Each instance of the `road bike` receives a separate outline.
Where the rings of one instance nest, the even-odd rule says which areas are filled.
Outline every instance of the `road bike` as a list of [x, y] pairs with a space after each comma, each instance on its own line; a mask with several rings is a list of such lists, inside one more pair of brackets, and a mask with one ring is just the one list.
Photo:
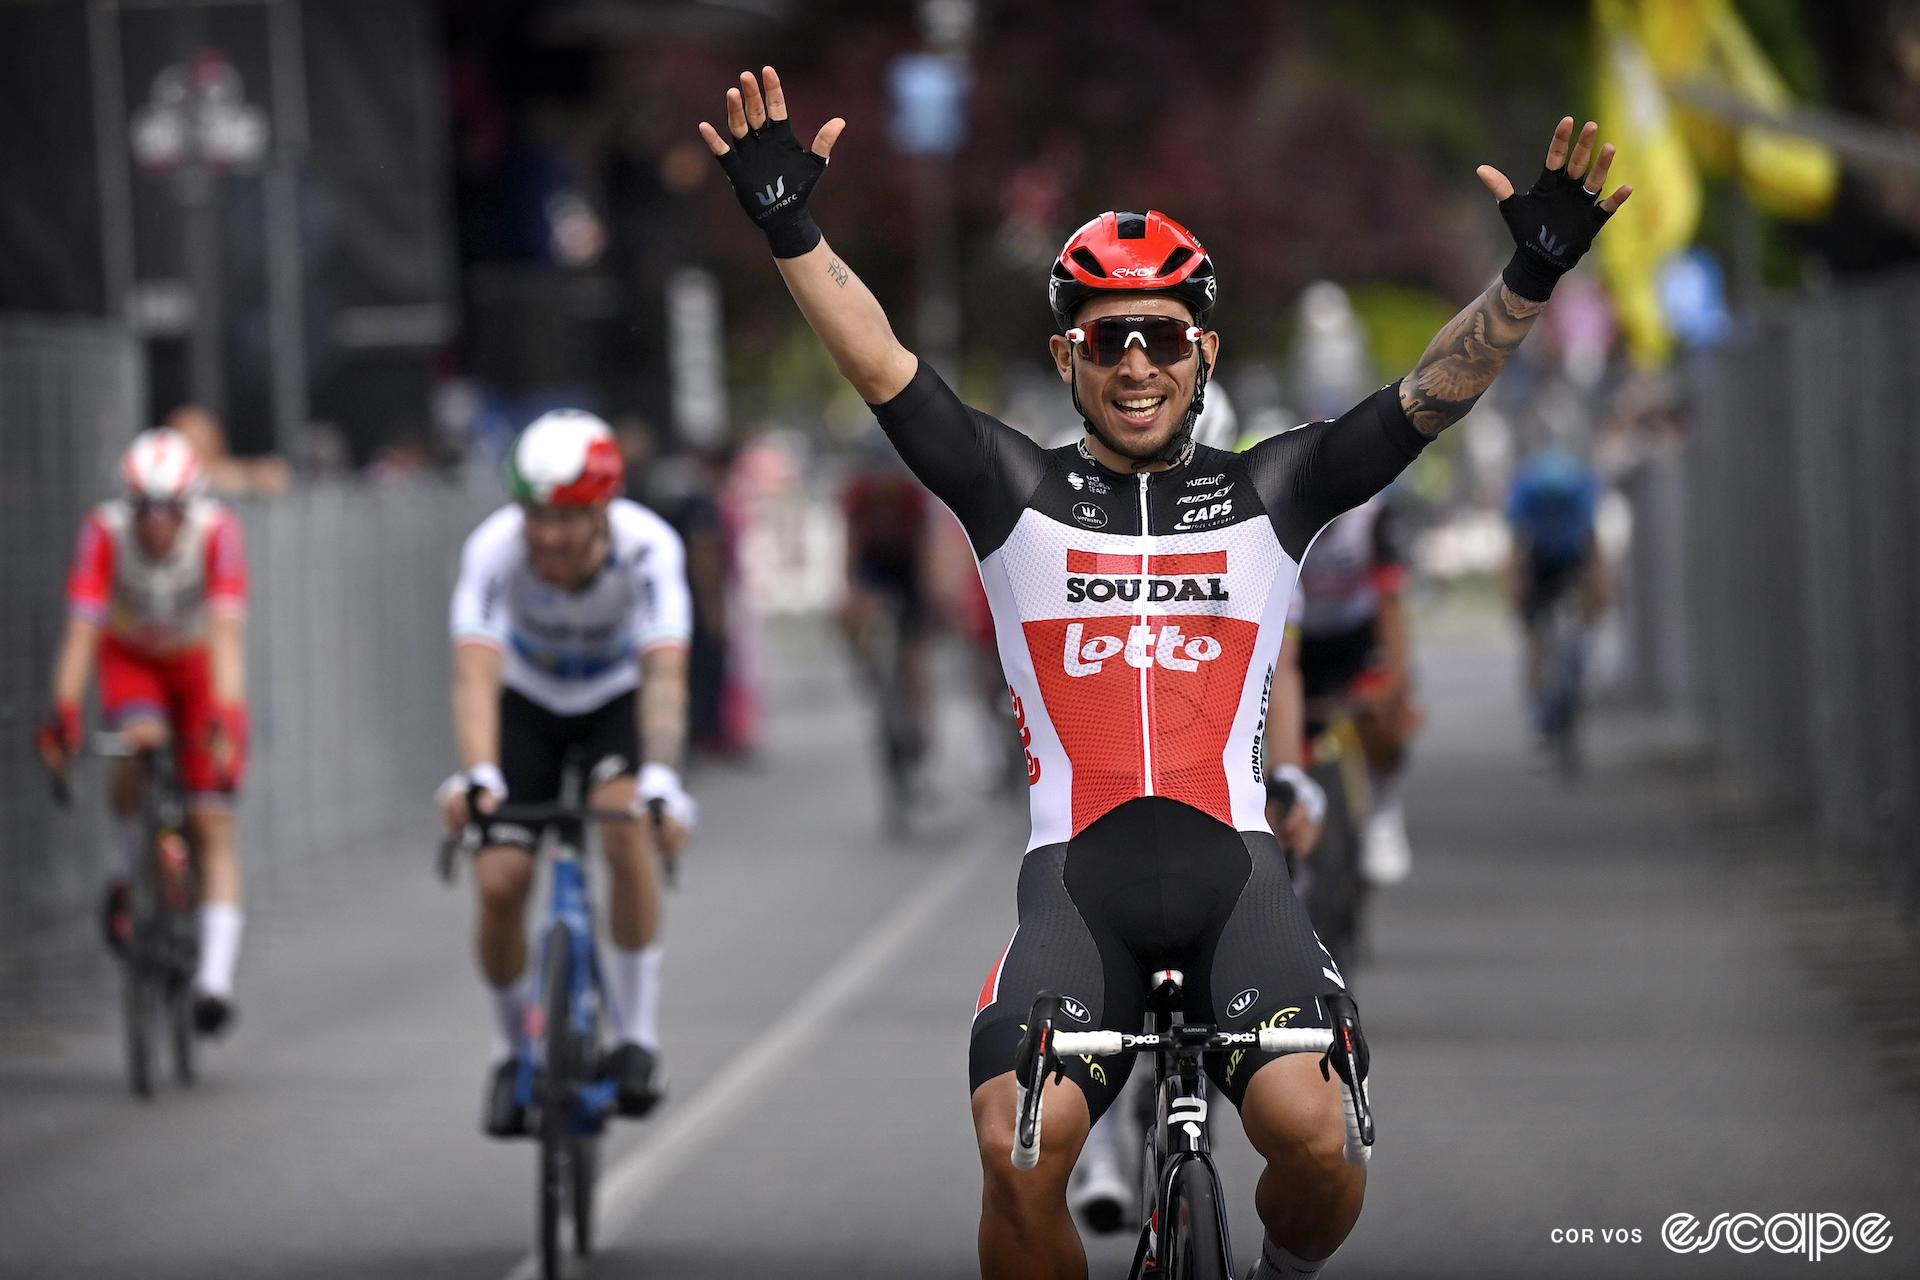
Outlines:
[[1544, 660], [1541, 683], [1535, 697], [1535, 723], [1561, 776], [1569, 782], [1578, 778], [1583, 764], [1581, 730], [1588, 645], [1586, 607], [1578, 591], [1568, 590], [1552, 603], [1541, 623]]
[[[107, 759], [137, 758], [143, 773], [140, 852], [130, 872], [125, 934], [115, 935], [115, 921], [108, 921], [109, 941], [119, 961], [123, 1034], [129, 1085], [136, 1097], [151, 1099], [157, 1074], [156, 1063], [164, 1043], [176, 1084], [191, 1085], [196, 1077], [192, 985], [199, 958], [198, 891], [196, 864], [185, 819], [185, 800], [170, 747], [136, 748], [118, 733], [100, 733], [91, 737], [84, 754]], [[63, 777], [54, 776], [54, 798], [64, 808], [71, 804], [70, 791]]]
[[1167, 969], [1154, 972], [1145, 1029], [1139, 1035], [1110, 1030], [1078, 1032], [1056, 1030], [1061, 997], [1044, 991], [1035, 1000], [1016, 1062], [1017, 1092], [1013, 1163], [1018, 1170], [1037, 1166], [1043, 1126], [1043, 1081], [1063, 1078], [1062, 1062], [1076, 1056], [1094, 1057], [1145, 1053], [1153, 1055], [1154, 1122], [1147, 1131], [1142, 1177], [1143, 1224], [1129, 1274], [1130, 1280], [1235, 1280], [1224, 1195], [1211, 1154], [1204, 1058], [1253, 1049], [1266, 1053], [1314, 1053], [1326, 1055], [1341, 1079], [1347, 1131], [1346, 1158], [1356, 1164], [1370, 1159], [1375, 1131], [1366, 1085], [1355, 1064], [1357, 1027], [1348, 1004], [1332, 1011], [1332, 1029], [1267, 1028], [1231, 1033], [1210, 1024], [1186, 1022], [1182, 1010], [1183, 973]]
[[[539, 1146], [538, 1201], [539, 1253], [544, 1280], [557, 1280], [563, 1273], [567, 1227], [575, 1255], [586, 1258], [594, 1251], [594, 1198], [599, 1166], [599, 1142], [607, 1120], [617, 1109], [618, 1084], [604, 1072], [603, 1027], [606, 998], [585, 859], [587, 822], [636, 822], [634, 813], [564, 804], [504, 805], [486, 816], [489, 822], [551, 829], [547, 862], [551, 869], [549, 909], [538, 950], [540, 1003], [531, 1009], [517, 1051], [515, 1097]], [[442, 880], [453, 882], [457, 854], [477, 847], [481, 832], [472, 824], [460, 835], [442, 842], [437, 863]], [[657, 800], [648, 809], [657, 825], [664, 809]]]

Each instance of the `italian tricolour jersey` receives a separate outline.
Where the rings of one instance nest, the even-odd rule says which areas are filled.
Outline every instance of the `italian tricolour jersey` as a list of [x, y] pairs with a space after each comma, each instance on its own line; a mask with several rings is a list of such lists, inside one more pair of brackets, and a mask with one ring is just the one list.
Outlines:
[[924, 363], [906, 390], [874, 411], [915, 474], [962, 520], [977, 555], [1027, 757], [1033, 827], [1028, 848], [1067, 841], [1112, 809], [1141, 796], [1162, 796], [1187, 804], [1238, 830], [1267, 831], [1262, 746], [1271, 684], [1299, 562], [1329, 519], [1374, 495], [1407, 465], [1426, 442], [1405, 419], [1394, 387], [1383, 389], [1341, 418], [1285, 432], [1240, 455], [1199, 445], [1185, 462], [1168, 470], [1130, 474], [1108, 471], [1078, 444], [1047, 450], [990, 416], [966, 406]]

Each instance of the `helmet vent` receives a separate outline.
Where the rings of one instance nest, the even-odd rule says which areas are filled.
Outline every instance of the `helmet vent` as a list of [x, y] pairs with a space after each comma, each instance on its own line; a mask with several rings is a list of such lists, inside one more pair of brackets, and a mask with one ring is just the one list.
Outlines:
[[1146, 238], [1147, 222], [1146, 217], [1140, 213], [1121, 212], [1116, 215], [1116, 237], [1122, 239], [1142, 239]]
[[1092, 274], [1106, 279], [1108, 274], [1102, 265], [1092, 252], [1084, 247], [1078, 247], [1073, 250], [1070, 256], [1083, 268]]
[[1162, 277], [1170, 276], [1194, 256], [1193, 251], [1185, 246], [1181, 246], [1174, 249], [1159, 268], [1158, 275]]

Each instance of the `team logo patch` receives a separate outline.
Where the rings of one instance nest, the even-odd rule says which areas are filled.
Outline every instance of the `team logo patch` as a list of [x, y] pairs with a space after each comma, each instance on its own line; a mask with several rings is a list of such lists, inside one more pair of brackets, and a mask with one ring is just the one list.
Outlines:
[[1243, 991], [1233, 997], [1228, 1006], [1228, 1013], [1230, 1017], [1237, 1017], [1246, 1012], [1258, 998], [1258, 990], [1250, 988]]
[[1062, 1012], [1067, 1016], [1083, 1024], [1087, 1024], [1091, 1022], [1090, 1012], [1082, 1002], [1070, 996], [1062, 996], [1060, 1005]]
[[1096, 504], [1082, 502], [1074, 504], [1072, 511], [1073, 518], [1082, 525], [1089, 528], [1098, 529], [1106, 527], [1108, 519], [1103, 509]]
[[1109, 486], [1100, 477], [1092, 475], [1083, 475], [1079, 473], [1068, 473], [1067, 480], [1070, 486], [1076, 490], [1083, 490], [1097, 494], [1105, 494], [1110, 492]]

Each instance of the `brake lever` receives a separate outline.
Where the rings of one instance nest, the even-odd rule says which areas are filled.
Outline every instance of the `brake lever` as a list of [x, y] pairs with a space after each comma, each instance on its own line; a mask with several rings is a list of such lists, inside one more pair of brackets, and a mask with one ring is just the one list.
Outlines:
[[666, 811], [666, 798], [657, 796], [647, 800], [646, 807], [653, 824], [656, 848], [659, 852], [667, 885], [671, 888], [677, 888], [678, 876], [678, 857], [667, 855], [664, 840]]

